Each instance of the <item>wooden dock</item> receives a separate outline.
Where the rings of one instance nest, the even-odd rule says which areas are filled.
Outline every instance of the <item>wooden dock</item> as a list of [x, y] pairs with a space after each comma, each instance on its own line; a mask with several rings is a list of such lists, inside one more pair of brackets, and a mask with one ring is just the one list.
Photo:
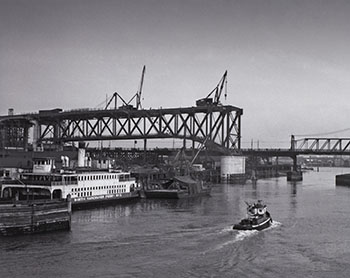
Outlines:
[[7, 235], [29, 234], [47, 232], [61, 230], [70, 230], [71, 224], [71, 201], [69, 197], [68, 200], [49, 200], [21, 201], [12, 202], [6, 201], [0, 201], [0, 235], [9, 236]]

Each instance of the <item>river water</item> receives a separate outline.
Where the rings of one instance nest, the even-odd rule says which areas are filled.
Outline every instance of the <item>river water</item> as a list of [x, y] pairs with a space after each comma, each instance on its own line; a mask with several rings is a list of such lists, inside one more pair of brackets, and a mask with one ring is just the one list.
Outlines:
[[[314, 171], [305, 173], [303, 181], [295, 183], [287, 182], [285, 177], [260, 180], [255, 185], [248, 181], [245, 185], [214, 184], [211, 196], [188, 200], [141, 200], [133, 203], [75, 212], [72, 216], [72, 230], [68, 232], [57, 232], [46, 234], [0, 238], [0, 277], [140, 277], [345, 277], [350, 277], [350, 187], [335, 186], [335, 174], [350, 172], [350, 168], [346, 169], [334, 168], [320, 168], [319, 172]], [[262, 231], [234, 231], [231, 226], [245, 216], [245, 201], [254, 201], [261, 198], [267, 204], [274, 221], [271, 227]]]

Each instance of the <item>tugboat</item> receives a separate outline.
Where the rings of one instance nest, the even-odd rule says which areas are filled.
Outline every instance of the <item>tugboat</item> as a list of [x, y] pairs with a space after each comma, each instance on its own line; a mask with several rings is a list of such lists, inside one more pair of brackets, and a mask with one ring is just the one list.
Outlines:
[[247, 218], [242, 219], [239, 223], [234, 225], [232, 229], [241, 230], [262, 230], [269, 227], [272, 223], [272, 219], [269, 212], [267, 211], [266, 206], [261, 200], [260, 201], [259, 199], [257, 203], [250, 204], [246, 202], [247, 206]]

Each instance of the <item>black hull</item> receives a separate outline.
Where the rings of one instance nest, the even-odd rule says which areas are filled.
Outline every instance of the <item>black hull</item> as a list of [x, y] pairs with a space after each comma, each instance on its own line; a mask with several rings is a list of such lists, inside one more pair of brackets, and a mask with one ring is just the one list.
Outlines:
[[92, 199], [88, 199], [76, 201], [72, 200], [72, 210], [80, 210], [92, 208], [102, 207], [109, 206], [121, 203], [125, 203], [132, 202], [139, 199], [140, 197], [139, 193], [138, 192], [134, 192], [127, 195], [112, 198]]
[[233, 227], [233, 229], [238, 230], [256, 230], [260, 231], [267, 228], [271, 226], [272, 222], [272, 219], [270, 217], [266, 219], [266, 220], [259, 224], [254, 225], [250, 224], [244, 224], [238, 223], [240, 224], [235, 224]]
[[336, 184], [338, 186], [350, 186], [350, 174], [342, 174], [340, 175], [336, 175], [335, 185]]
[[201, 192], [190, 194], [186, 191], [170, 190], [158, 190], [154, 189], [156, 190], [145, 190], [144, 193], [146, 197], [146, 198], [165, 199], [178, 199], [191, 198], [210, 195], [210, 190], [204, 190]]

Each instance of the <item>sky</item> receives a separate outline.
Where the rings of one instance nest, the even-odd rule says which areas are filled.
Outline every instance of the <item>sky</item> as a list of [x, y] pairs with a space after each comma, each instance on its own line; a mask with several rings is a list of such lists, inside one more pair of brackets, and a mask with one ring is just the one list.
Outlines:
[[146, 108], [194, 106], [197, 99], [205, 97], [215, 87], [226, 70], [228, 71], [227, 99], [221, 98], [222, 104], [236, 106], [243, 109], [241, 128], [243, 148], [259, 142], [260, 147], [278, 147], [289, 146], [290, 135], [319, 135], [350, 137], [349, 121], [350, 103], [350, 1], [300, 0], [162, 0], [0, 0], [0, 115], [6, 115], [11, 107], [16, 113], [33, 112], [43, 109], [61, 108], [65, 110], [100, 107], [116, 91], [128, 100], [136, 93], [140, 82], [142, 67], [146, 65], [144, 81], [142, 106]]

